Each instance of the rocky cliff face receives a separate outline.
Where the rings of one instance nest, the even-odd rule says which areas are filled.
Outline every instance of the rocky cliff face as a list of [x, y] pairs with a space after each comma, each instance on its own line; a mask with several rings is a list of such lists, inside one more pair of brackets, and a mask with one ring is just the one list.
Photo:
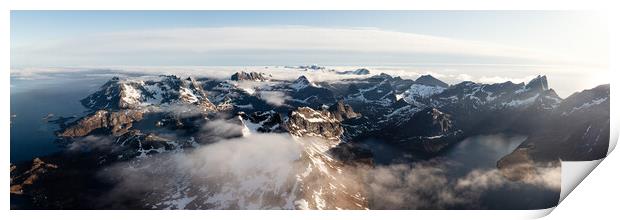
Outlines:
[[313, 136], [322, 137], [327, 139], [338, 140], [343, 133], [343, 130], [339, 121], [336, 117], [329, 112], [324, 110], [321, 111], [312, 109], [307, 107], [301, 107], [291, 113], [287, 122], [286, 125], [291, 134], [299, 136]]
[[11, 165], [10, 174], [10, 194], [18, 194], [20, 195], [24, 193], [25, 188], [27, 188], [31, 185], [36, 184], [37, 180], [51, 171], [58, 168], [58, 166], [54, 164], [50, 164], [45, 162], [38, 158], [34, 158], [30, 167], [18, 167], [14, 165]]
[[361, 182], [361, 175], [355, 172], [355, 167], [351, 167], [342, 156], [351, 156], [339, 150], [338, 146], [341, 142], [341, 137], [344, 131], [339, 120], [328, 110], [316, 110], [305, 107], [292, 111], [286, 123], [287, 129], [303, 145], [303, 153], [300, 161], [303, 172], [296, 174], [299, 186], [297, 190], [301, 199], [296, 201], [297, 208], [302, 209], [368, 209], [368, 202], [365, 196], [364, 186]]
[[59, 133], [59, 137], [81, 137], [95, 132], [117, 136], [123, 135], [132, 129], [133, 124], [140, 121], [149, 115], [162, 118], [152, 125], [164, 126], [165, 122], [174, 122], [173, 127], [178, 128], [186, 127], [190, 120], [203, 118], [215, 112], [229, 110], [229, 106], [223, 104], [216, 106], [208, 99], [208, 95], [203, 88], [202, 84], [190, 77], [183, 79], [176, 76], [159, 76], [149, 80], [140, 80], [113, 78], [106, 83], [96, 92], [81, 100], [82, 104], [94, 112], [75, 122], [64, 127]]
[[436, 153], [440, 151], [445, 147], [459, 140], [462, 135], [462, 131], [454, 127], [451, 115], [443, 112], [435, 108], [428, 108], [416, 113], [407, 121], [385, 132], [385, 138], [404, 147], [422, 151], [428, 153]]
[[280, 133], [286, 131], [284, 127], [284, 121], [281, 115], [274, 111], [269, 111], [265, 112], [255, 112], [250, 114], [246, 114], [242, 112], [236, 114], [244, 121], [244, 125], [249, 129], [253, 131], [264, 133]]
[[117, 136], [122, 135], [129, 131], [133, 122], [142, 120], [144, 113], [140, 110], [123, 110], [116, 112], [112, 112], [105, 110], [99, 110], [92, 114], [81, 119], [59, 132], [59, 137], [80, 137], [85, 136], [98, 129], [103, 131], [104, 133], [108, 133]]
[[335, 155], [351, 155], [343, 153], [331, 151], [334, 149], [343, 149], [336, 146], [333, 140], [328, 140], [316, 137], [304, 137], [299, 140], [303, 143], [304, 151], [300, 160], [300, 167], [302, 172], [295, 175], [298, 186], [295, 191], [300, 197], [295, 203], [297, 209], [360, 209], [369, 209], [368, 200], [362, 174], [357, 172], [363, 167], [370, 170], [370, 166], [355, 161], [355, 165], [347, 163], [345, 159]]
[[237, 72], [232, 75], [230, 79], [234, 81], [241, 81], [245, 80], [254, 81], [266, 81], [268, 80], [267, 76], [263, 73], [255, 72], [250, 72], [240, 71], [242, 72]]
[[451, 115], [443, 112], [435, 108], [428, 108], [419, 112], [412, 116], [410, 120], [399, 128], [404, 129], [408, 127], [409, 132], [406, 136], [412, 137], [413, 136], [439, 136], [445, 134], [453, 129], [453, 123], [452, 125]]
[[344, 100], [341, 99], [335, 104], [329, 107], [329, 110], [334, 117], [339, 121], [361, 117], [361, 113], [356, 113], [350, 105], [344, 103]]

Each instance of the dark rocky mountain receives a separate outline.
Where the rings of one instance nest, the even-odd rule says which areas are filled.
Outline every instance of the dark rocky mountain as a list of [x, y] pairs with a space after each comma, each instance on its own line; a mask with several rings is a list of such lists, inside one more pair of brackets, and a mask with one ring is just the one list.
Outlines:
[[528, 138], [520, 147], [526, 149], [529, 154], [536, 160], [541, 161], [560, 159], [567, 161], [578, 160], [593, 160], [605, 157], [607, 153], [607, 148], [609, 137], [610, 122], [609, 115], [610, 111], [609, 92], [609, 84], [596, 87], [592, 89], [576, 93], [566, 98], [542, 118], [537, 119], [543, 121]]
[[547, 77], [545, 76], [540, 76], [540, 75], [530, 81], [525, 87], [526, 89], [533, 90], [537, 90], [544, 91], [550, 89], [548, 88]]
[[534, 171], [531, 167], [536, 163], [545, 162], [559, 163], [559, 161], [571, 161], [594, 160], [604, 158], [607, 154], [609, 144], [610, 126], [610, 116], [609, 84], [603, 85], [571, 95], [558, 104], [542, 117], [536, 117], [541, 122], [533, 130], [525, 141], [512, 153], [504, 157], [497, 165], [500, 169], [512, 174], [513, 179], [525, 179], [532, 175]]
[[230, 79], [234, 81], [241, 81], [245, 80], [256, 81], [266, 81], [269, 79], [268, 78], [264, 73], [256, 72], [250, 72], [240, 71], [242, 72], [237, 72], [232, 75]]
[[306, 77], [302, 75], [288, 86], [293, 90], [290, 91], [291, 101], [292, 106], [309, 106], [313, 108], [317, 108], [323, 105], [328, 105], [336, 101], [332, 91], [328, 89], [319, 86], [309, 81]]
[[70, 125], [57, 135], [61, 137], [82, 137], [88, 135], [97, 130], [106, 130], [104, 131], [115, 136], [122, 135], [130, 130], [133, 122], [142, 120], [144, 112], [137, 110], [123, 110], [116, 112], [110, 112], [106, 110], [100, 110], [81, 119]]
[[329, 112], [325, 110], [316, 110], [306, 107], [301, 107], [291, 113], [287, 121], [286, 126], [289, 132], [294, 135], [301, 136], [314, 136], [323, 137], [331, 140], [335, 140], [339, 139], [343, 132], [342, 126], [337, 118]]
[[562, 101], [553, 90], [540, 86], [531, 86], [534, 85], [547, 85], [546, 77], [538, 77], [526, 84], [523, 83], [517, 84], [510, 82], [491, 84], [480, 84], [472, 82], [464, 82], [451, 86], [440, 93], [430, 96], [428, 101], [422, 99], [421, 103], [427, 103], [432, 106], [452, 115], [460, 115], [459, 120], [455, 121], [455, 125], [467, 133], [475, 134], [478, 133], [489, 133], [501, 131], [522, 132], [527, 132], [539, 122], [538, 117], [543, 117]]
[[423, 75], [414, 81], [416, 82], [416, 83], [429, 86], [436, 86], [446, 88], [450, 86], [446, 83], [441, 81], [430, 75]]
[[254, 112], [248, 115], [243, 112], [237, 113], [241, 119], [249, 122], [255, 125], [254, 128], [257, 132], [265, 133], [269, 133], [273, 132], [277, 133], [286, 132], [286, 129], [284, 125], [284, 120], [280, 113], [273, 111], [269, 111], [265, 112]]
[[[147, 80], [113, 78], [80, 102], [90, 110], [87, 115], [63, 126], [58, 132], [59, 141], [68, 147], [65, 151], [27, 163], [11, 165], [11, 195], [28, 201], [34, 209], [86, 209], [217, 208], [236, 208], [240, 201], [224, 196], [213, 196], [218, 185], [209, 185], [208, 189], [197, 189], [192, 178], [174, 176], [172, 188], [183, 186], [196, 196], [174, 197], [176, 192], [153, 194], [146, 192], [124, 196], [121, 201], [105, 203], [91, 198], [101, 198], [102, 192], [112, 190], [115, 183], [103, 181], [97, 173], [108, 171], [112, 165], [120, 163], [138, 164], [160, 159], [165, 155], [198, 151], [204, 145], [268, 134], [280, 134], [290, 138], [302, 147], [294, 164], [295, 170], [282, 177], [284, 186], [292, 189], [284, 192], [267, 185], [253, 186], [251, 192], [264, 192], [272, 197], [263, 198], [264, 204], [254, 208], [321, 209], [365, 209], [369, 205], [360, 176], [349, 176], [348, 169], [373, 165], [372, 152], [354, 144], [369, 139], [378, 139], [409, 153], [434, 157], [462, 139], [474, 135], [507, 132], [528, 136], [519, 148], [496, 164], [509, 179], [517, 181], [526, 178], [533, 172], [532, 164], [555, 162], [559, 160], [590, 160], [606, 156], [609, 139], [609, 85], [602, 85], [561, 99], [548, 85], [546, 76], [539, 76], [526, 83], [506, 83], [486, 84], [467, 82], [449, 85], [429, 75], [414, 80], [382, 74], [337, 81], [312, 82], [306, 75], [293, 80], [271, 80], [262, 72], [236, 72], [229, 80], [181, 78], [174, 76], [162, 76]], [[144, 175], [160, 175], [159, 171], [173, 168], [163, 167], [145, 171]], [[257, 199], [257, 194], [242, 192], [237, 198]], [[252, 180], [271, 179], [259, 172], [251, 176]], [[346, 74], [367, 75], [370, 71], [361, 69]], [[190, 206], [177, 202], [194, 197]], [[321, 70], [317, 65], [302, 68]]]
[[396, 127], [385, 129], [385, 132], [378, 132], [377, 136], [381, 135], [383, 139], [389, 140], [403, 147], [430, 153], [437, 153], [445, 147], [453, 143], [461, 137], [462, 131], [454, 127], [451, 115], [442, 112], [435, 108], [427, 108], [414, 114], [405, 122]]
[[303, 75], [301, 76], [292, 82], [293, 83], [289, 85], [290, 88], [296, 91], [298, 91], [305, 88], [310, 86], [317, 87], [316, 85], [311, 82], [310, 81], [306, 76]]
[[[352, 103], [364, 103], [365, 106], [388, 106], [392, 104], [396, 101], [396, 95], [391, 84], [391, 76], [384, 74], [379, 75], [370, 77], [363, 81], [350, 85], [347, 96], [345, 96], [345, 100]], [[372, 105], [366, 105], [370, 103]]]
[[347, 104], [344, 103], [344, 100], [340, 99], [337, 103], [329, 107], [329, 110], [334, 116], [338, 121], [343, 121], [349, 119], [354, 119], [362, 116], [361, 115], [361, 114], [355, 112], [351, 106]]

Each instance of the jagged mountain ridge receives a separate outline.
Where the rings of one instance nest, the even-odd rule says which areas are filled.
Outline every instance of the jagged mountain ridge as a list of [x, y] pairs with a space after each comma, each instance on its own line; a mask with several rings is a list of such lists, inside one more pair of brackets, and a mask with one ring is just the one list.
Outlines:
[[[353, 141], [371, 137], [384, 139], [411, 151], [435, 154], [467, 135], [506, 131], [527, 133], [530, 137], [523, 145], [557, 146], [557, 141], [548, 135], [535, 135], [540, 131], [553, 128], [541, 127], [572, 116], [584, 122], [577, 126], [563, 124], [563, 130], [577, 138], [580, 131], [587, 134], [577, 142], [597, 151], [578, 151], [593, 157], [599, 156], [604, 137], [605, 113], [604, 109], [609, 103], [609, 86], [582, 92], [562, 100], [547, 85], [546, 77], [540, 76], [527, 83], [514, 83], [482, 84], [466, 82], [446, 87], [431, 76], [425, 76], [421, 81], [393, 77], [385, 73], [365, 78], [344, 80], [340, 82], [313, 82], [304, 75], [295, 80], [275, 80], [247, 79], [241, 80], [187, 79], [170, 76], [145, 81], [114, 78], [81, 102], [94, 112], [68, 126], [58, 133], [68, 141], [92, 135], [113, 135], [116, 143], [125, 147], [120, 151], [84, 152], [92, 161], [80, 160], [70, 167], [79, 171], [79, 163], [88, 163], [90, 169], [136, 158], [146, 160], [157, 155], [175, 152], [191, 151], [201, 145], [224, 140], [242, 138], [259, 133], [275, 133], [289, 135], [304, 146], [298, 165], [303, 172], [293, 173], [286, 184], [294, 188], [283, 197], [269, 198], [276, 202], [259, 207], [311, 209], [369, 208], [362, 186], [333, 184], [348, 180], [342, 172], [351, 164], [357, 165], [372, 164], [368, 159], [367, 152], [348, 145]], [[188, 130], [186, 124], [193, 123], [199, 125], [220, 120], [222, 114], [226, 123], [237, 125], [231, 135], [212, 134], [194, 137], [209, 130], [190, 131], [182, 138], [171, 140], [133, 125], [137, 123], [146, 123], [148, 117], [158, 117], [163, 111], [165, 116], [153, 121], [155, 125], [171, 130]], [[215, 203], [207, 198], [197, 198], [188, 206], [155, 206], [160, 208], [240, 208], [244, 207], [220, 205], [224, 200]], [[567, 159], [566, 155], [559, 155], [539, 146], [530, 154], [537, 160]], [[150, 208], [146, 204], [169, 201], [166, 194], [144, 200], [136, 199], [134, 208]], [[591, 107], [602, 108], [596, 114], [601, 120], [590, 121]], [[178, 110], [192, 110], [196, 107], [198, 114], [179, 114]], [[45, 189], [38, 188], [37, 193], [46, 195]], [[173, 126], [165, 126], [169, 120], [176, 121]], [[283, 102], [274, 102], [269, 96], [273, 96]], [[592, 121], [589, 128], [581, 126]], [[65, 208], [77, 204], [62, 204]], [[167, 107], [182, 105], [181, 109]], [[241, 81], [250, 81], [249, 86]]]
[[[417, 113], [429, 108], [434, 108], [451, 115], [455, 115], [454, 126], [463, 132], [470, 134], [498, 132], [506, 130], [513, 132], [526, 132], [530, 127], [539, 125], [545, 120], [540, 120], [559, 106], [562, 101], [553, 90], [548, 88], [547, 77], [539, 76], [526, 83], [517, 84], [510, 82], [491, 84], [480, 84], [472, 82], [463, 82], [446, 88], [444, 83], [429, 75], [425, 75], [414, 81], [391, 76], [384, 73], [363, 79], [356, 79], [329, 85], [325, 83], [317, 84], [302, 76], [293, 81], [278, 81], [266, 87], [254, 87], [252, 92], [226, 81], [210, 81], [202, 82], [208, 94], [225, 94], [224, 99], [220, 95], [212, 96], [219, 107], [227, 106], [231, 112], [274, 111], [284, 114], [290, 112], [292, 108], [308, 106], [315, 109], [323, 108], [320, 106], [344, 103], [360, 115], [356, 119], [343, 124], [349, 132], [345, 132], [346, 140], [387, 130], [399, 131], [419, 122], [412, 120]], [[273, 106], [255, 95], [263, 91], [278, 92], [289, 98], [284, 101], [285, 106]], [[396, 133], [393, 137], [410, 135]], [[491, 121], [500, 122], [489, 126]], [[206, 94], [203, 90], [200, 94]]]
[[169, 76], [160, 76], [155, 80], [148, 80], [144, 81], [140, 80], [120, 79], [116, 76], [106, 83], [96, 92], [81, 100], [82, 104], [89, 109], [96, 110], [106, 109], [110, 110], [129, 109], [143, 108], [151, 106], [156, 106], [178, 104], [189, 104], [199, 106], [205, 111], [213, 110], [216, 107], [207, 99], [207, 95], [201, 86], [193, 78], [181, 79], [176, 76], [171, 75]]

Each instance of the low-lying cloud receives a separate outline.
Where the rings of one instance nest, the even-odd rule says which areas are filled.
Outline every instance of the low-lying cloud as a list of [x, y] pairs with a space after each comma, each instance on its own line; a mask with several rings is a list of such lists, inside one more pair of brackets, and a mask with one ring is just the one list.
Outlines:
[[107, 136], [87, 135], [89, 136], [81, 137], [77, 138], [67, 146], [68, 152], [83, 152], [100, 151], [104, 151], [109, 152], [116, 151], [121, 146], [115, 143], [113, 138]]
[[[110, 205], [119, 204], [125, 201], [131, 201], [138, 200], [142, 203], [158, 208], [183, 209], [247, 209], [294, 208], [292, 199], [286, 198], [295, 198], [292, 191], [294, 164], [299, 158], [301, 152], [300, 147], [289, 135], [281, 134], [254, 134], [243, 138], [229, 139], [206, 145], [192, 151], [176, 153], [165, 153], [114, 165], [102, 172], [101, 176], [115, 184], [114, 189], [103, 199], [102, 203]], [[221, 128], [222, 121], [210, 125], [214, 128]], [[230, 128], [224, 128], [220, 133], [227, 133]]]
[[291, 99], [291, 97], [282, 92], [278, 91], [261, 91], [258, 93], [258, 97], [262, 99], [268, 103], [275, 106], [282, 106], [285, 104], [286, 100]]
[[365, 174], [369, 192], [369, 201], [372, 208], [379, 209], [446, 209], [463, 207], [472, 208], [484, 208], [481, 199], [484, 194], [489, 191], [508, 188], [518, 189], [526, 186], [530, 186], [545, 190], [560, 191], [561, 170], [559, 166], [537, 167], [537, 174], [520, 181], [512, 181], [505, 178], [500, 171], [494, 168], [484, 169], [474, 169], [464, 176], [456, 178], [450, 177], [449, 170], [450, 162], [437, 160], [417, 163], [413, 165], [401, 165], [379, 166], [369, 171]]
[[237, 137], [241, 137], [243, 134], [243, 128], [240, 123], [235, 123], [231, 120], [215, 119], [217, 120], [212, 120], [205, 123], [200, 130], [196, 136], [197, 141], [200, 143], [213, 143], [221, 140], [233, 138]]
[[[164, 153], [113, 165], [102, 172], [100, 176], [116, 185], [113, 189], [101, 202], [107, 207], [131, 201], [156, 208], [189, 209], [293, 209], [300, 196], [295, 190], [297, 175], [307, 171], [302, 159], [304, 144], [295, 140], [288, 134], [266, 134], [254, 133], [237, 139], [213, 138], [214, 143], [203, 145], [196, 149], [183, 152]], [[463, 208], [485, 208], [482, 199], [488, 191], [507, 189], [521, 189], [525, 187], [533, 187], [540, 190], [555, 191], [560, 192], [560, 166], [541, 165], [536, 168], [536, 174], [519, 181], [512, 181], [505, 178], [500, 171], [494, 168], [482, 168], [472, 170], [461, 176], [455, 176], [450, 172], [459, 164], [439, 158], [410, 164], [382, 165], [374, 167], [363, 166], [357, 167], [352, 166], [342, 167], [338, 183], [354, 182], [363, 184], [362, 196], [367, 197], [370, 209], [440, 209]], [[213, 130], [211, 137], [219, 137], [239, 133], [240, 125], [225, 120], [216, 120], [206, 124], [204, 130]], [[304, 185], [323, 184], [312, 181], [336, 181], [328, 178], [309, 180]]]
[[[205, 123], [196, 137], [199, 146], [194, 149], [156, 154], [114, 164], [100, 172], [100, 176], [114, 185], [111, 191], [101, 198], [100, 204], [105, 208], [128, 208], [123, 204], [132, 204], [160, 209], [296, 209], [296, 202], [303, 198], [296, 189], [301, 183], [296, 182], [299, 174], [306, 173], [310, 160], [304, 160], [304, 145], [319, 143], [306, 140], [296, 140], [289, 134], [268, 134], [258, 133], [244, 134], [242, 124], [232, 120], [215, 119]], [[346, 184], [345, 189], [356, 189], [348, 193], [357, 193], [366, 198], [370, 209], [441, 209], [464, 208], [485, 208], [484, 197], [489, 191], [530, 188], [547, 191], [560, 192], [560, 167], [549, 164], [536, 166], [536, 173], [520, 181], [511, 181], [504, 177], [500, 171], [494, 168], [478, 168], [456, 176], [452, 170], [463, 164], [443, 158], [437, 158], [412, 164], [378, 165], [374, 167], [341, 165], [333, 169], [341, 172], [336, 179], [326, 178], [307, 178], [302, 185], [315, 187]], [[111, 140], [95, 136], [88, 136], [77, 140], [69, 146], [72, 151], [110, 149], [114, 144]], [[326, 207], [337, 207], [334, 203]]]

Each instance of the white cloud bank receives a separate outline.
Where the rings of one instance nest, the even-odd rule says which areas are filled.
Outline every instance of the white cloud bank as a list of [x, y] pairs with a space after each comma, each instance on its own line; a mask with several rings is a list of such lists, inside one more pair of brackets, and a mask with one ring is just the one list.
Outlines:
[[[224, 140], [203, 146], [192, 151], [157, 154], [144, 159], [139, 158], [126, 162], [117, 163], [105, 169], [100, 173], [100, 177], [115, 184], [112, 190], [101, 198], [102, 205], [114, 207], [118, 204], [129, 201], [139, 201], [147, 206], [159, 209], [294, 209], [293, 201], [296, 197], [293, 191], [295, 168], [296, 161], [300, 158], [301, 148], [289, 135], [279, 134], [254, 134], [247, 137]], [[229, 133], [234, 134], [230, 129], [230, 125], [215, 128], [219, 134]]]
[[291, 98], [291, 97], [282, 92], [278, 91], [263, 91], [259, 92], [259, 97], [264, 100], [268, 103], [273, 105], [276, 106], [280, 106], [284, 105], [286, 100]]
[[407, 62], [413, 62], [428, 55], [439, 56], [445, 63], [484, 57], [547, 63], [552, 62], [565, 62], [574, 59], [562, 55], [552, 54], [547, 51], [540, 51], [490, 43], [376, 29], [365, 28], [333, 28], [284, 26], [282, 27], [237, 27], [165, 29], [130, 31], [78, 36], [71, 39], [59, 39], [12, 47], [12, 64], [26, 66], [39, 64], [60, 66], [81, 65], [142, 65], [149, 59], [151, 65], [156, 62], [164, 62], [157, 65], [182, 65], [192, 62], [200, 63], [247, 57], [269, 63], [281, 62], [295, 57], [304, 60], [304, 56], [314, 57], [320, 55], [328, 57], [333, 56], [344, 61], [355, 62], [363, 59], [350, 58], [341, 55], [347, 54], [356, 56], [360, 55], [398, 59]]

